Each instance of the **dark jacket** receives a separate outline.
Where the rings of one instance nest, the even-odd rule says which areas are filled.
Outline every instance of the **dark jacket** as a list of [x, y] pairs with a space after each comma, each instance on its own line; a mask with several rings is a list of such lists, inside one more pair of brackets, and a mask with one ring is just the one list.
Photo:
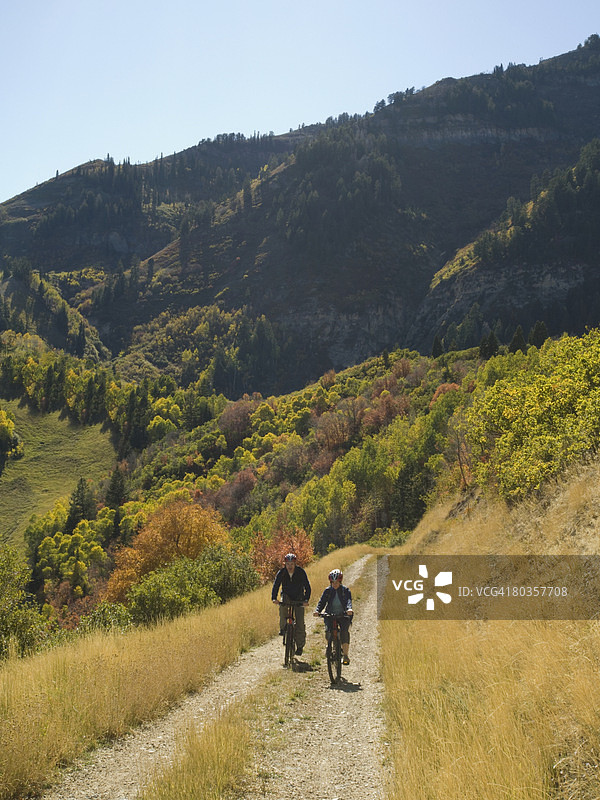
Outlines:
[[349, 588], [341, 584], [336, 591], [331, 585], [325, 589], [316, 607], [316, 611], [320, 613], [323, 609], [327, 613], [331, 613], [331, 603], [337, 591], [340, 600], [344, 611], [352, 610], [352, 603], [351, 592]]
[[306, 573], [304, 569], [296, 565], [291, 578], [286, 567], [281, 568], [278, 572], [274, 581], [272, 591], [272, 600], [276, 600], [280, 586], [283, 594], [291, 600], [298, 601], [308, 601], [311, 594], [311, 587]]

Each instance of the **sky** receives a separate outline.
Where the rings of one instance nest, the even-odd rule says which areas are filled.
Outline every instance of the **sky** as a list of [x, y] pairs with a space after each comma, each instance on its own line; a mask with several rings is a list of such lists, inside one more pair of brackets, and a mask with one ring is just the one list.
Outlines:
[[0, 0], [0, 63], [3, 77], [0, 85], [0, 203], [81, 163], [111, 155], [117, 163], [128, 157], [132, 163], [142, 163], [181, 150], [224, 132], [283, 133], [302, 124], [322, 122], [343, 112], [363, 114], [392, 93], [414, 86], [417, 90], [445, 77], [461, 77], [492, 70], [499, 63], [533, 63], [574, 49], [593, 33], [600, 33], [600, 14], [596, 0], [454, 0], [296, 0], [168, 0]]

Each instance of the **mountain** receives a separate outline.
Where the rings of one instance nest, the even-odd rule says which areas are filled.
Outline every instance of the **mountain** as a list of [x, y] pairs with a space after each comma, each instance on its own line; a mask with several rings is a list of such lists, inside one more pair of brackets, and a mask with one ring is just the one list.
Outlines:
[[450, 350], [493, 329], [500, 340], [509, 340], [517, 325], [529, 330], [541, 319], [552, 336], [564, 332], [583, 333], [586, 328], [597, 326], [600, 319], [600, 230], [597, 225], [600, 208], [600, 140], [595, 139], [583, 148], [575, 166], [555, 171], [553, 176], [532, 186], [533, 199], [524, 204], [511, 197], [504, 213], [494, 226], [464, 248], [434, 276], [429, 291], [418, 312], [410, 334], [414, 341], [422, 340], [431, 331], [437, 331]]
[[[460, 79], [447, 78], [419, 92], [407, 89], [378, 102], [372, 114], [340, 117], [281, 136], [228, 134], [145, 165], [116, 164], [109, 158], [83, 165], [0, 205], [0, 252], [9, 259], [26, 258], [80, 312], [114, 354], [127, 352], [165, 312], [172, 317], [217, 304], [224, 314], [240, 311], [251, 320], [265, 319], [273, 332], [279, 356], [260, 381], [250, 377], [244, 389], [290, 389], [332, 368], [341, 368], [395, 345], [409, 345], [429, 353], [434, 335], [453, 323], [469, 331], [468, 345], [487, 328], [527, 324], [535, 316], [552, 316], [564, 300], [564, 287], [572, 267], [552, 258], [532, 271], [521, 266], [503, 276], [488, 267], [440, 281], [433, 276], [447, 274], [457, 255], [500, 220], [510, 198], [522, 205], [533, 199], [555, 170], [575, 165], [583, 146], [600, 133], [600, 37], [593, 35], [575, 50], [533, 66], [499, 65], [493, 72]], [[573, 314], [560, 318], [571, 331], [595, 320], [595, 310], [582, 319]], [[172, 356], [180, 370], [183, 352]]]

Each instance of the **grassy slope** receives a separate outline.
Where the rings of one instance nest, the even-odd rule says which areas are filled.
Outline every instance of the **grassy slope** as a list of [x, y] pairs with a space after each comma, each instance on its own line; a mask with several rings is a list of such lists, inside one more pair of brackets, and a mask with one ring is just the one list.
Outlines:
[[[505, 800], [539, 800], [543, 798], [597, 798], [600, 739], [600, 692], [597, 678], [600, 655], [600, 639], [596, 620], [450, 621], [418, 621], [402, 624], [394, 620], [381, 623], [383, 647], [382, 661], [394, 777], [388, 796], [398, 800], [414, 800], [442, 796], [448, 800]], [[600, 505], [600, 461], [586, 466], [576, 467], [547, 488], [541, 499], [522, 502], [511, 509], [496, 501], [471, 502], [459, 512], [449, 504], [436, 506], [424, 518], [400, 553], [598, 554], [597, 516]]]
[[114, 464], [115, 452], [108, 433], [102, 431], [100, 426], [82, 427], [60, 418], [59, 412], [48, 414], [36, 414], [15, 402], [3, 401], [1, 406], [15, 414], [16, 430], [25, 443], [25, 456], [19, 461], [8, 461], [0, 477], [0, 537], [22, 547], [24, 530], [32, 514], [40, 514], [50, 509], [58, 498], [71, 494], [81, 476], [88, 478], [98, 478], [107, 474]]
[[[236, 659], [241, 652], [277, 634], [277, 617], [270, 600], [270, 586], [266, 585], [222, 605], [151, 627], [139, 627], [124, 635], [97, 633], [25, 659], [10, 659], [0, 665], [0, 709], [3, 723], [0, 727], [0, 800], [14, 800], [37, 792], [54, 774], [57, 766], [71, 761], [100, 740], [122, 735], [141, 721], [157, 717], [186, 694], [205, 685], [212, 675]], [[344, 568], [370, 549], [360, 545], [336, 551], [307, 567], [312, 586], [324, 586], [329, 571], [334, 565]], [[201, 796], [207, 799], [218, 797], [212, 792]], [[216, 757], [222, 759], [222, 751], [217, 748]], [[73, 697], [81, 699], [74, 706]]]

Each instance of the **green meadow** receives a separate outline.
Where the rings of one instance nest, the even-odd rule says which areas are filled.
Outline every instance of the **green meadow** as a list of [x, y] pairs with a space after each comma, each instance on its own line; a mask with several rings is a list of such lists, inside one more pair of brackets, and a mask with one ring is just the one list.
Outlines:
[[71, 495], [80, 477], [97, 480], [108, 474], [114, 466], [115, 454], [109, 432], [103, 431], [101, 425], [83, 426], [72, 423], [57, 412], [46, 414], [35, 413], [15, 401], [2, 401], [2, 407], [14, 415], [17, 432], [24, 443], [24, 457], [18, 460], [8, 460], [0, 477], [0, 538], [22, 548], [24, 531], [32, 514], [40, 514], [49, 510], [59, 498]]

